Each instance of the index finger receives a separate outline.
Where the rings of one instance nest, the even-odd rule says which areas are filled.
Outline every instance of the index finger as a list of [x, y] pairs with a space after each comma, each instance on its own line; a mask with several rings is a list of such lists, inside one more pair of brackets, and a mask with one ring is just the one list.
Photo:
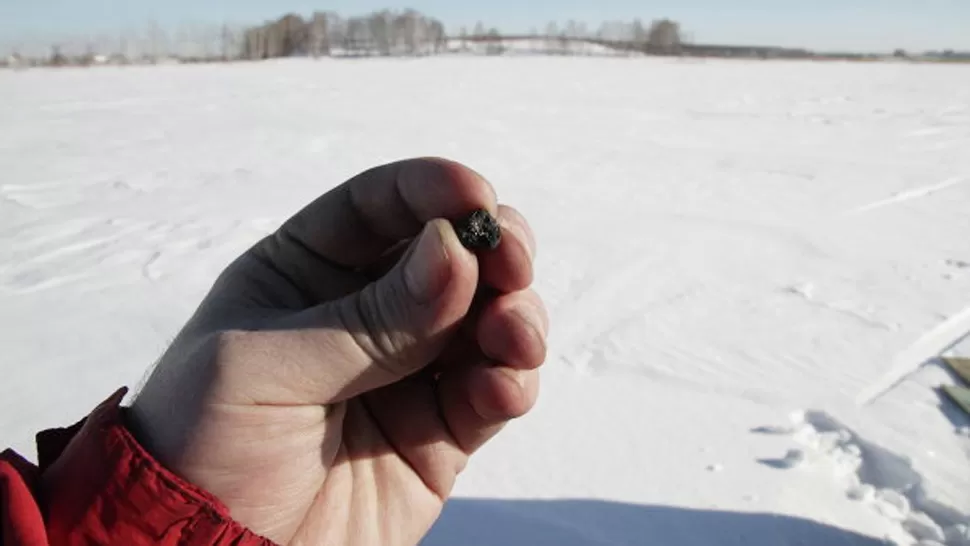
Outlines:
[[497, 214], [497, 201], [494, 189], [481, 175], [460, 163], [440, 158], [419, 158], [387, 164], [363, 172], [315, 200], [283, 224], [262, 250], [278, 266], [285, 268], [293, 264], [293, 259], [307, 259], [306, 253], [330, 263], [349, 268], [357, 268], [370, 264], [398, 242], [416, 236], [427, 222], [437, 218], [453, 219], [481, 208]]

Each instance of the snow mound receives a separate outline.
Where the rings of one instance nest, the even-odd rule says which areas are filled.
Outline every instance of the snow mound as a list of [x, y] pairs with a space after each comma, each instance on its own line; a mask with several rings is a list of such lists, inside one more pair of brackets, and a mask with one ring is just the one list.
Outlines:
[[807, 461], [827, 468], [845, 488], [848, 498], [870, 506], [887, 520], [899, 525], [913, 543], [940, 542], [958, 542], [970, 519], [970, 514], [961, 512], [929, 494], [924, 486], [924, 479], [907, 459], [863, 438], [836, 419], [822, 411], [794, 412], [791, 427], [761, 427], [754, 432], [765, 434], [787, 435], [807, 450], [793, 449], [782, 459], [761, 461], [766, 465], [786, 469], [796, 468]]

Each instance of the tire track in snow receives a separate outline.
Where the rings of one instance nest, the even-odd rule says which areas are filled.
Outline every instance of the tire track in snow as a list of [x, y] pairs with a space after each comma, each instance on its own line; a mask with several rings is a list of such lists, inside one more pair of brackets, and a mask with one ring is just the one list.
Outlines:
[[926, 333], [903, 351], [897, 355], [890, 370], [873, 382], [858, 395], [856, 403], [862, 406], [869, 405], [894, 388], [925, 363], [957, 345], [970, 334], [970, 305], [958, 313]]
[[960, 176], [956, 176], [934, 185], [919, 187], [897, 193], [888, 198], [876, 201], [848, 211], [848, 214], [859, 214], [869, 212], [887, 206], [901, 203], [915, 199], [926, 197], [943, 190], [966, 182], [970, 179]]

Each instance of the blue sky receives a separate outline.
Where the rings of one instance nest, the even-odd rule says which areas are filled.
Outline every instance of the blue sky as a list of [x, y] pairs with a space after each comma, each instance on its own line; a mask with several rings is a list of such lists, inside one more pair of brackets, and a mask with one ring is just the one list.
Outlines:
[[696, 42], [802, 46], [824, 50], [852, 50], [885, 51], [900, 47], [912, 50], [952, 48], [970, 50], [970, 0], [539, 0], [415, 0], [399, 5], [391, 0], [0, 0], [0, 43], [109, 33], [144, 31], [153, 20], [164, 28], [224, 22], [244, 23], [260, 21], [290, 11], [309, 14], [316, 9], [333, 10], [345, 15], [365, 13], [376, 9], [412, 7], [442, 20], [451, 29], [481, 21], [509, 32], [526, 31], [531, 27], [544, 28], [547, 21], [577, 19], [595, 29], [603, 20], [668, 17], [677, 19]]

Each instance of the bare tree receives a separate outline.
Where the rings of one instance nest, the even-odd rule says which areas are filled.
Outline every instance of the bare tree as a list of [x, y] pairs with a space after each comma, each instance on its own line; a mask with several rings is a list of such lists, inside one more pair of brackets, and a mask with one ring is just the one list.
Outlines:
[[[187, 31], [184, 27], [180, 27], [174, 30], [174, 41], [172, 51], [171, 53], [174, 57], [181, 58], [188, 56], [188, 51], [187, 51], [189, 40]], [[159, 58], [158, 54], [153, 54], [154, 62], [158, 62]]]
[[212, 25], [196, 26], [195, 32], [198, 45], [198, 55], [201, 60], [209, 60], [215, 56], [215, 52], [218, 48], [215, 45], [219, 37], [219, 28]]
[[64, 66], [68, 64], [68, 59], [62, 52], [60, 45], [53, 45], [51, 53], [49, 63], [52, 66]]
[[617, 39], [615, 32], [615, 23], [607, 21], [604, 21], [601, 25], [597, 33], [598, 38], [603, 40], [612, 41]]
[[285, 16], [282, 22], [284, 28], [283, 33], [286, 38], [284, 42], [285, 45], [284, 56], [305, 55], [309, 53], [309, 24], [298, 15], [292, 15]]
[[352, 52], [357, 55], [371, 50], [372, 39], [367, 19], [360, 17], [352, 17], [347, 20], [345, 39], [345, 49]]
[[244, 36], [243, 56], [250, 60], [259, 60], [269, 58], [269, 26], [262, 26], [246, 30]]
[[493, 27], [487, 32], [488, 40], [488, 44], [486, 48], [486, 55], [501, 55], [505, 49], [502, 43], [501, 36], [497, 29]]
[[680, 28], [679, 24], [668, 19], [661, 19], [653, 22], [649, 31], [647, 39], [649, 49], [653, 52], [665, 54], [675, 53], [679, 51], [681, 43]]
[[89, 41], [85, 47], [85, 51], [78, 60], [80, 65], [84, 66], [88, 66], [94, 63], [95, 59], [95, 47], [93, 43]]
[[648, 33], [641, 20], [638, 18], [633, 21], [631, 32], [632, 36], [632, 40], [635, 44], [640, 45], [646, 44], [648, 41]]
[[473, 36], [480, 38], [484, 37], [486, 34], [486, 29], [483, 23], [480, 21], [476, 23], [473, 32]]
[[569, 20], [566, 25], [564, 32], [565, 37], [574, 38], [578, 37], [578, 23], [574, 20]]
[[412, 12], [412, 14], [408, 20], [408, 29], [411, 36], [411, 43], [413, 46], [412, 54], [424, 54], [428, 49], [429, 45], [433, 42], [430, 37], [430, 28], [432, 21], [416, 12]]
[[332, 11], [326, 13], [327, 17], [327, 38], [326, 46], [329, 50], [330, 55], [334, 54], [333, 48], [343, 46], [347, 32], [347, 21], [338, 14]]
[[263, 59], [275, 57], [283, 57], [308, 54], [310, 47], [310, 25], [299, 16], [294, 14], [289, 14], [275, 21], [258, 27], [247, 29], [244, 34], [242, 52], [244, 57], [251, 59]]
[[429, 25], [428, 30], [428, 37], [433, 45], [433, 52], [436, 54], [443, 52], [447, 49], [446, 31], [443, 23], [437, 20], [432, 20]]
[[128, 36], [123, 32], [119, 34], [118, 41], [118, 50], [116, 56], [116, 60], [127, 64], [127, 60], [131, 57], [130, 53]]
[[228, 61], [232, 61], [245, 57], [245, 37], [244, 39], [245, 30], [237, 26], [226, 23], [224, 24], [220, 33], [220, 47], [222, 51], [223, 58]]
[[559, 31], [558, 24], [554, 21], [548, 23], [545, 29], [546, 47], [551, 52], [557, 51], [559, 46], [559, 41], [557, 38]]
[[267, 34], [267, 57], [288, 57], [308, 54], [309, 26], [298, 14], [287, 14], [269, 26]]
[[402, 51], [410, 54], [413, 50], [414, 41], [413, 30], [413, 24], [410, 20], [410, 15], [405, 13], [393, 16], [391, 24], [392, 32], [392, 42], [396, 51], [400, 52]]
[[152, 62], [157, 62], [160, 54], [161, 38], [161, 33], [160, 29], [155, 21], [152, 21], [149, 25], [149, 34], [150, 48], [149, 50]]
[[427, 40], [427, 25], [425, 19], [419, 14], [412, 10], [408, 10], [401, 15], [401, 19], [404, 51], [409, 55], [415, 55], [422, 49]]
[[316, 59], [322, 55], [330, 56], [329, 19], [326, 13], [316, 12], [313, 16], [310, 25], [310, 34], [309, 41], [310, 53]]
[[221, 60], [225, 62], [229, 61], [234, 55], [231, 50], [234, 46], [234, 42], [232, 34], [229, 28], [228, 24], [224, 23], [220, 30], [220, 44], [219, 48], [220, 52]]
[[391, 49], [395, 42], [395, 18], [389, 11], [385, 10], [380, 12], [375, 12], [368, 17], [368, 28], [374, 47], [379, 55], [387, 56], [391, 54]]

